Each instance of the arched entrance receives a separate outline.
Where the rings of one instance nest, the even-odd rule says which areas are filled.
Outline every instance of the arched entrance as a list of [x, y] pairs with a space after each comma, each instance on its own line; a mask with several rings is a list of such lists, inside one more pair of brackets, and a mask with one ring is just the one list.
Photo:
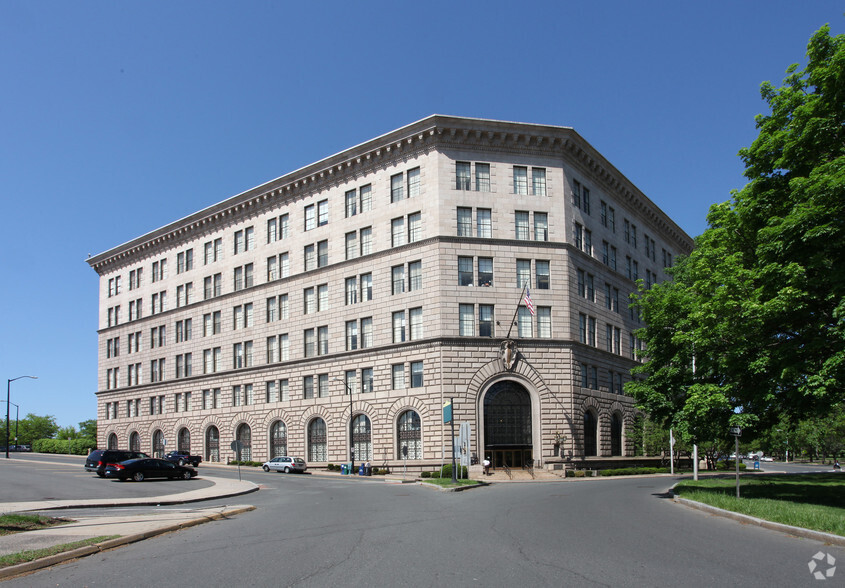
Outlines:
[[493, 385], [486, 393], [484, 397], [484, 456], [490, 456], [493, 468], [507, 466], [511, 468], [521, 468], [530, 462], [533, 458], [532, 433], [532, 417], [531, 398], [525, 387], [515, 381], [502, 381]]

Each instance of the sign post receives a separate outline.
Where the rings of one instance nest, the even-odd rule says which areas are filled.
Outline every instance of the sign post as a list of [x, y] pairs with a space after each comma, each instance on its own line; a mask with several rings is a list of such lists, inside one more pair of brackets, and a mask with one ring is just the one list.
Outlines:
[[449, 402], [444, 404], [443, 414], [444, 416], [444, 423], [451, 423], [452, 451], [452, 477], [451, 482], [456, 485], [457, 483], [456, 471], [455, 446], [454, 440], [455, 436], [455, 430], [453, 412], [453, 398], [450, 398]]
[[240, 460], [243, 443], [239, 440], [234, 440], [230, 446], [232, 450], [236, 453], [236, 459], [238, 466], [238, 471], [239, 481], [241, 481]]

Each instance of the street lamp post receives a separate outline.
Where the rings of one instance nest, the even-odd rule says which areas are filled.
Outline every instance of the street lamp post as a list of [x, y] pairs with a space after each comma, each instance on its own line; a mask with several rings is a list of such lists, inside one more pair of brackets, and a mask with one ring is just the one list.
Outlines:
[[339, 378], [335, 378], [335, 381], [341, 382], [344, 386], [349, 394], [350, 416], [350, 435], [349, 439], [350, 443], [350, 450], [351, 468], [350, 475], [354, 475], [355, 462], [354, 445], [354, 433], [352, 416], [353, 414], [353, 400], [352, 396], [353, 394], [352, 390], [346, 382], [345, 380]]
[[6, 445], [5, 458], [9, 460], [10, 418], [10, 386], [13, 381], [24, 378], [37, 379], [37, 376], [32, 376], [26, 375], [7, 380], [7, 397], [6, 404], [7, 402], [6, 421]]
[[15, 406], [16, 408], [16, 415], [15, 440], [15, 444], [17, 447], [18, 443], [18, 434], [19, 412], [19, 405], [18, 405], [14, 403], [8, 403]]

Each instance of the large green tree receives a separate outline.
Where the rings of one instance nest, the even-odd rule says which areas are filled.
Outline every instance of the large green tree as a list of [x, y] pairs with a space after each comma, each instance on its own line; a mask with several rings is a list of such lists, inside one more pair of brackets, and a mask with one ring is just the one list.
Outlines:
[[727, 202], [711, 207], [706, 231], [696, 239], [696, 248], [688, 257], [679, 259], [671, 281], [640, 290], [634, 301], [648, 326], [638, 334], [646, 343], [646, 361], [634, 372], [641, 376], [625, 387], [654, 418], [685, 429], [693, 440], [724, 436], [729, 424], [746, 426], [761, 420], [769, 424], [785, 413], [799, 419], [823, 412], [845, 397], [845, 108], [845, 35], [833, 36], [825, 26], [810, 38], [806, 67], [790, 66], [780, 89], [764, 82], [760, 93], [772, 112], [756, 117], [759, 134], [751, 146], [740, 151], [749, 183]]

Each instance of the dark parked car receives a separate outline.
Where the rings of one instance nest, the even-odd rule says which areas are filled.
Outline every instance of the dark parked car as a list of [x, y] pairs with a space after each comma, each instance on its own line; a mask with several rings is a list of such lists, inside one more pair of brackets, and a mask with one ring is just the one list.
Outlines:
[[201, 456], [193, 455], [185, 451], [173, 451], [164, 455], [163, 459], [183, 466], [190, 463], [193, 467], [198, 467], [202, 460]]
[[161, 478], [189, 480], [197, 475], [196, 470], [190, 467], [178, 465], [162, 459], [145, 458], [143, 459], [132, 459], [115, 464], [111, 463], [106, 466], [104, 473], [106, 478], [115, 478], [123, 481], [130, 479], [139, 482], [149, 478]]
[[130, 459], [145, 458], [150, 457], [146, 454], [138, 451], [118, 450], [94, 450], [87, 456], [84, 468], [88, 472], [96, 472], [98, 476], [104, 477], [104, 471], [107, 464], [114, 463], [119, 463]]

